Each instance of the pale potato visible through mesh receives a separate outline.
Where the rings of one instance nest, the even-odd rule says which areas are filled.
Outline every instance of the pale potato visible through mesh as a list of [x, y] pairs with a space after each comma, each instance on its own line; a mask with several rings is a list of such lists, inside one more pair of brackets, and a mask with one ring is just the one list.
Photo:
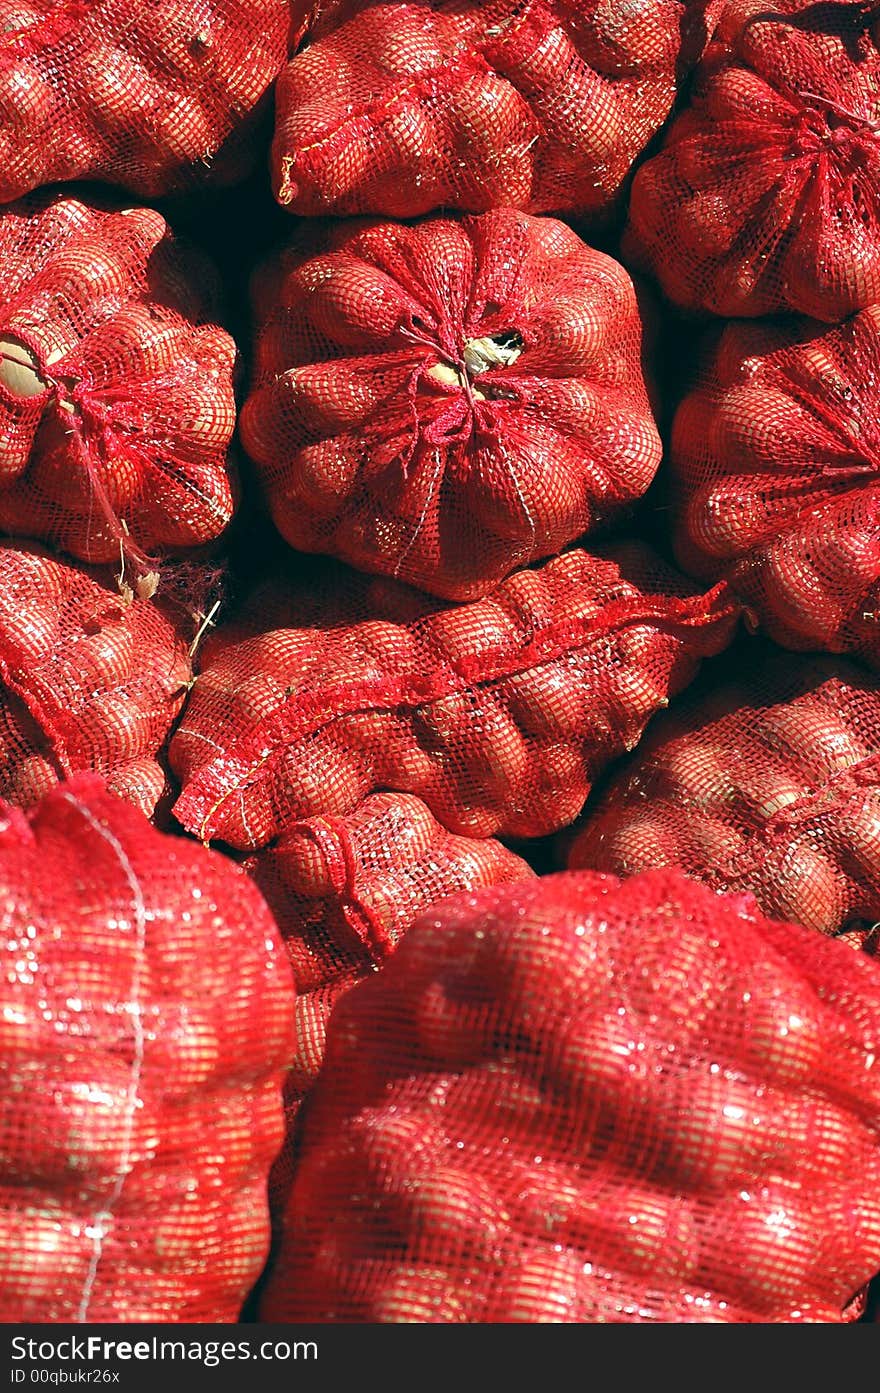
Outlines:
[[34, 547], [5, 542], [0, 553], [0, 798], [29, 809], [60, 780], [84, 770], [104, 774], [113, 790], [151, 814], [166, 789], [166, 774], [157, 762], [181, 710], [192, 677], [191, 646], [196, 621], [184, 609], [160, 599], [121, 598], [112, 574], [69, 564]]
[[115, 201], [88, 201], [58, 193], [41, 193], [0, 212], [0, 528], [13, 536], [36, 537], [84, 561], [121, 564], [129, 588], [149, 589], [160, 558], [198, 550], [220, 536], [232, 518], [238, 491], [229, 452], [236, 418], [234, 392], [237, 346], [219, 323], [217, 275], [205, 256], [176, 242], [163, 216], [150, 208], [120, 208]]
[[268, 1171], [283, 1138], [282, 1080], [294, 1046], [293, 989], [289, 965], [270, 913], [249, 878], [229, 861], [185, 839], [159, 834], [138, 811], [108, 794], [96, 776], [80, 776], [51, 791], [28, 818], [6, 804], [0, 812], [0, 882], [5, 910], [2, 944], [3, 1011], [0, 1015], [0, 1247], [0, 1319], [11, 1322], [234, 1322], [265, 1260], [269, 1242]]
[[256, 335], [254, 381], [241, 415], [242, 442], [256, 464], [274, 521], [286, 540], [300, 551], [329, 553], [369, 572], [389, 575], [455, 601], [480, 598], [517, 567], [548, 555], [621, 514], [647, 491], [659, 464], [662, 449], [642, 370], [642, 319], [634, 285], [623, 267], [556, 220], [500, 209], [476, 218], [432, 218], [414, 225], [350, 222], [305, 227], [292, 247], [271, 259], [254, 278]]
[[297, 53], [278, 79], [272, 166], [276, 196], [281, 204], [300, 215], [377, 213], [405, 219], [442, 207], [477, 212], [500, 206], [604, 219], [618, 204], [632, 166], [668, 116], [682, 80], [712, 31], [717, 4], [698, 0], [486, 0], [431, 0], [420, 4], [335, 0], [321, 6], [307, 45]]
[[833, 935], [852, 928], [852, 942], [875, 949], [872, 927], [880, 921], [880, 679], [843, 660], [782, 654], [763, 644], [751, 644], [717, 666], [654, 723], [642, 743], [585, 812], [585, 823], [570, 842], [568, 865], [628, 876], [655, 865], [675, 865], [720, 892], [752, 892], [764, 911]]
[[388, 591], [384, 606], [370, 610], [367, 586], [361, 622], [352, 622], [350, 596], [336, 625], [329, 618], [311, 628], [278, 628], [243, 639], [236, 624], [227, 646], [219, 628], [170, 745], [170, 762], [183, 787], [174, 814], [195, 835], [246, 849], [266, 845], [293, 820], [316, 815], [346, 815], [372, 791], [415, 793], [448, 830], [463, 836], [538, 837], [573, 821], [598, 774], [618, 755], [636, 744], [650, 718], [694, 677], [702, 658], [721, 651], [731, 641], [743, 609], [725, 585], [701, 594], [644, 545], [633, 544], [596, 555], [577, 549], [507, 578], [490, 597], [464, 605], [437, 606], [413, 619], [411, 590]]
[[7, 203], [56, 180], [98, 179], [151, 199], [187, 189], [234, 182], [255, 165], [257, 119], [264, 111], [270, 88], [301, 32], [309, 5], [303, 0], [60, 0], [0, 0], [0, 203]]
[[719, 897], [674, 869], [629, 878], [570, 872], [452, 897], [417, 920], [383, 970], [348, 990], [330, 1018], [323, 1069], [309, 1099], [278, 1255], [261, 1297], [261, 1320], [298, 1322], [840, 1323], [858, 1314], [858, 1294], [880, 1265], [880, 1094], [874, 1065], [880, 1040], [880, 976], [872, 961], [803, 927], [765, 919], [750, 896]]

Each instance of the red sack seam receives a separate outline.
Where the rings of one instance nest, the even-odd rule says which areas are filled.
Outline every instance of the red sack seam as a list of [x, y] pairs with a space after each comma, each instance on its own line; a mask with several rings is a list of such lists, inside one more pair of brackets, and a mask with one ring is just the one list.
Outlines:
[[[469, 689], [521, 673], [580, 648], [588, 648], [615, 629], [652, 622], [660, 632], [680, 627], [700, 629], [743, 614], [742, 606], [723, 581], [704, 594], [689, 599], [659, 597], [652, 602], [641, 595], [613, 601], [601, 616], [602, 628], [597, 628], [597, 616], [549, 625], [530, 643], [511, 655], [501, 656], [486, 670], [486, 655], [453, 663], [445, 660], [436, 677], [380, 679], [372, 682], [344, 684], [300, 697], [293, 691], [288, 699], [232, 745], [221, 757], [201, 767], [190, 779], [172, 811], [181, 823], [204, 841], [209, 841], [224, 803], [247, 785], [280, 749], [324, 728], [341, 717], [370, 711], [422, 706]], [[716, 601], [727, 595], [732, 596], [720, 610], [711, 612]]]
[[129, 892], [134, 919], [135, 949], [130, 988], [123, 1012], [131, 1018], [132, 1056], [123, 1122], [122, 1161], [112, 1187], [102, 1202], [96, 1195], [97, 1211], [86, 1231], [92, 1244], [92, 1251], [74, 1320], [87, 1323], [90, 1305], [104, 1253], [104, 1241], [108, 1233], [112, 1234], [115, 1217], [114, 1211], [121, 1198], [131, 1166], [137, 1109], [141, 1104], [140, 1095], [146, 1048], [142, 993], [144, 973], [149, 971], [147, 956], [147, 929], [149, 916], [141, 883], [128, 855], [124, 844], [105, 820], [98, 820], [92, 810], [76, 795], [62, 789], [59, 796], [69, 803], [97, 836], [106, 842], [118, 862]]
[[[559, 26], [544, 4], [528, 0], [521, 15], [515, 15], [499, 36], [489, 32], [476, 42], [465, 40], [438, 68], [423, 70], [410, 81], [361, 105], [332, 130], [310, 144], [298, 148], [296, 154], [283, 158], [282, 167], [286, 174], [303, 156], [320, 150], [342, 133], [364, 120], [382, 119], [393, 112], [395, 107], [416, 93], [434, 99], [443, 88], [450, 90], [475, 73], [491, 73], [495, 70], [485, 56], [486, 51], [511, 50], [513, 58], [522, 58], [529, 51], [533, 51], [543, 35], [533, 34], [540, 18], [545, 20], [545, 33]], [[522, 42], [524, 33], [533, 41], [527, 46]], [[340, 27], [344, 29], [358, 16], [353, 16]]]
[[778, 848], [777, 836], [782, 833], [800, 832], [814, 823], [818, 824], [858, 803], [866, 787], [870, 792], [880, 779], [880, 750], [826, 780], [822, 785], [810, 786], [804, 795], [759, 826], [754, 827], [744, 836], [745, 848], [715, 863], [709, 872], [711, 883], [726, 887], [729, 883], [764, 867], [770, 854]]
[[311, 839], [319, 849], [334, 890], [339, 898], [339, 906], [345, 922], [368, 952], [372, 963], [381, 963], [387, 955], [391, 944], [383, 924], [370, 905], [358, 892], [358, 859], [353, 846], [349, 829], [342, 818], [321, 816], [293, 824], [291, 832]]
[[339, 125], [310, 144], [298, 148], [296, 155], [285, 157], [284, 164], [288, 167], [292, 166], [303, 156], [322, 149], [339, 136], [350, 131], [358, 123], [384, 117], [391, 114], [396, 106], [416, 93], [432, 98], [436, 97], [442, 88], [451, 89], [460, 72], [462, 78], [472, 76], [476, 72], [490, 72], [489, 68], [476, 50], [467, 49], [460, 57], [445, 64], [440, 68], [421, 72], [409, 83], [364, 105], [345, 118]]
[[[495, 60], [521, 61], [532, 53], [547, 34], [560, 27], [560, 22], [542, 1], [528, 0], [520, 14], [515, 14], [493, 34], [489, 15], [482, 37], [459, 48], [441, 67], [423, 71], [407, 83], [362, 104], [340, 123], [311, 144], [299, 147], [295, 154], [282, 157], [282, 188], [287, 184], [289, 173], [303, 157], [322, 150], [343, 133], [349, 134], [361, 122], [383, 121], [403, 101], [417, 95], [433, 99], [443, 90], [450, 91], [461, 86], [465, 79], [477, 73], [499, 75], [526, 102], [528, 98]], [[539, 134], [542, 126], [533, 110], [531, 115]], [[597, 71], [597, 75], [611, 81], [615, 75]], [[357, 16], [353, 16], [339, 27], [344, 30]], [[627, 73], [624, 80], [632, 81], [632, 76]]]

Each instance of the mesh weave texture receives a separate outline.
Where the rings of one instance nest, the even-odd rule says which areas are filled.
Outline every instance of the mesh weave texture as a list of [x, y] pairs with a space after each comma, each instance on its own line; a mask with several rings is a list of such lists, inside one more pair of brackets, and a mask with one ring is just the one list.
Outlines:
[[627, 262], [652, 271], [676, 305], [729, 317], [753, 316], [791, 309], [831, 323], [880, 298], [880, 6], [843, 0], [730, 0], [701, 67], [687, 107], [673, 122], [660, 152], [640, 167], [633, 185], [625, 249]]
[[675, 552], [680, 565], [691, 574], [713, 579], [724, 575], [747, 600], [769, 636], [787, 648], [853, 653], [876, 667], [880, 662], [880, 309], [874, 305], [837, 328], [801, 320], [731, 323], [703, 358], [700, 385], [681, 404], [673, 424], [671, 453], [674, 477]]
[[269, 1198], [275, 1213], [282, 1209], [294, 1171], [295, 1124], [301, 1103], [315, 1082], [324, 1056], [327, 1023], [335, 1003], [351, 985], [381, 967], [420, 914], [454, 893], [534, 878], [534, 873], [525, 861], [491, 837], [479, 840], [448, 834], [419, 799], [404, 794], [378, 793], [366, 799], [351, 815], [341, 818], [312, 818], [295, 824], [270, 848], [245, 862], [273, 913], [293, 966], [296, 989], [296, 1048], [286, 1081], [287, 1143], [272, 1172]]
[[413, 226], [387, 223], [337, 224], [269, 263], [254, 282], [257, 337], [255, 386], [242, 411], [242, 442], [258, 466], [277, 528], [302, 551], [332, 553], [365, 570], [393, 575], [435, 594], [458, 600], [479, 598], [516, 567], [555, 552], [646, 492], [662, 453], [641, 369], [642, 324], [633, 283], [619, 263], [587, 246], [564, 224], [503, 208], [473, 219], [434, 218]]
[[253, 115], [286, 60], [306, 7], [303, 0], [87, 0], [0, 0], [0, 202], [9, 202], [41, 186], [61, 180], [90, 177], [118, 185], [148, 199], [212, 182], [225, 184], [244, 174], [252, 163]]
[[709, 671], [673, 708], [659, 717], [629, 761], [613, 777], [570, 846], [569, 866], [629, 875], [657, 865], [676, 865], [719, 891], [753, 892], [764, 912], [834, 934], [861, 920], [869, 927], [880, 921], [880, 681], [843, 660], [774, 654], [760, 645], [722, 662], [723, 676]]
[[406, 619], [413, 592], [400, 588], [404, 616], [394, 622], [390, 589], [380, 618], [365, 612], [361, 623], [314, 629], [279, 628], [224, 647], [218, 632], [170, 745], [171, 764], [184, 786], [174, 813], [189, 831], [242, 848], [259, 848], [296, 818], [350, 813], [367, 794], [381, 789], [417, 794], [446, 828], [460, 835], [534, 837], [558, 829], [576, 818], [596, 775], [616, 755], [634, 746], [651, 716], [694, 677], [701, 658], [721, 651], [733, 637], [741, 609], [723, 585], [701, 595], [643, 546], [633, 545], [604, 558], [576, 550], [508, 578], [491, 597], [462, 606], [441, 606], [424, 618]]
[[0, 797], [29, 809], [62, 778], [88, 769], [105, 775], [111, 789], [151, 813], [165, 789], [166, 774], [156, 759], [183, 704], [192, 669], [188, 650], [193, 626], [190, 618], [165, 602], [136, 599], [125, 605], [111, 581], [99, 573], [78, 569], [32, 548], [3, 543], [0, 547]]
[[452, 898], [417, 921], [382, 972], [351, 988], [331, 1016], [324, 1067], [309, 1102], [281, 1252], [264, 1294], [260, 1318], [270, 1321], [471, 1322], [837, 1322], [880, 1263], [880, 1094], [874, 1066], [880, 1041], [880, 975], [874, 962], [809, 930], [764, 919], [751, 896], [721, 898], [673, 870], [628, 879], [574, 872]]
[[233, 1322], [265, 1259], [270, 1237], [266, 1177], [282, 1138], [282, 1077], [293, 1050], [293, 987], [288, 963], [269, 912], [248, 877], [225, 858], [151, 828], [140, 812], [107, 795], [95, 776], [82, 776], [50, 792], [28, 822], [17, 809], [5, 808], [0, 825], [0, 878], [5, 908], [1, 959], [5, 1006], [0, 1018], [0, 1255], [0, 1321]]
[[703, 47], [707, 30], [705, 2], [670, 0], [426, 0], [410, 3], [345, 0], [323, 6], [308, 46], [295, 56], [278, 81], [276, 131], [272, 155], [275, 196], [291, 211], [305, 215], [375, 213], [408, 218], [442, 207], [478, 212], [506, 204], [532, 211], [598, 217], [613, 208], [633, 163], [670, 113], [680, 78]]
[[121, 550], [139, 572], [149, 571], [148, 551], [177, 552], [199, 547], [217, 537], [232, 517], [234, 498], [227, 453], [236, 421], [232, 379], [237, 349], [217, 322], [215, 273], [201, 253], [179, 248], [160, 213], [147, 209], [114, 209], [58, 194], [40, 195], [0, 212], [0, 524], [10, 534], [47, 539], [77, 557], [92, 562], [119, 561]]

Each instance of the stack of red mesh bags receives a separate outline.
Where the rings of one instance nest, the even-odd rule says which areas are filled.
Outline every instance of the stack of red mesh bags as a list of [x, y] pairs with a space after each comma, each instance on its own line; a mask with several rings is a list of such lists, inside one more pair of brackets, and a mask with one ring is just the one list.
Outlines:
[[232, 1322], [265, 1261], [270, 1237], [266, 1177], [283, 1135], [281, 1084], [294, 1045], [293, 991], [288, 964], [269, 911], [245, 874], [217, 854], [153, 830], [141, 813], [108, 795], [94, 775], [67, 782], [48, 795], [29, 819], [8, 804], [0, 808], [0, 881], [5, 908], [2, 946], [3, 1010], [0, 1014], [0, 1228], [0, 1320], [18, 1322]]
[[[258, 0], [0, 0], [0, 873], [9, 910], [0, 1029], [0, 1317], [8, 1320], [446, 1322], [845, 1322], [861, 1318], [880, 1259], [880, 970], [880, 511], [880, 6], [825, 0]], [[87, 176], [106, 189], [46, 186]]]
[[864, 1285], [880, 1264], [880, 1100], [875, 1065], [880, 1037], [880, 976], [873, 962], [805, 928], [766, 919], [750, 896], [720, 898], [675, 870], [630, 878], [570, 873], [451, 899], [419, 920], [381, 973], [349, 990], [330, 1019], [325, 1066], [310, 1099], [280, 1255], [262, 1296], [261, 1317], [268, 1321], [569, 1322], [842, 1322], [859, 1314]]

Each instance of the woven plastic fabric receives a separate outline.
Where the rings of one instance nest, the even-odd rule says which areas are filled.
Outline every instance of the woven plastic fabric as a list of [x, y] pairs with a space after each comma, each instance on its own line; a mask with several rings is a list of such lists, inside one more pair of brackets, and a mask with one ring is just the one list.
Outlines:
[[722, 673], [710, 672], [669, 711], [660, 715], [635, 753], [614, 776], [593, 805], [569, 850], [569, 866], [629, 875], [657, 865], [676, 865], [718, 891], [752, 891], [764, 911], [832, 934], [863, 921], [868, 928], [880, 921], [880, 681], [843, 660], [775, 654], [754, 644], [721, 664]]
[[189, 831], [245, 849], [264, 845], [293, 820], [316, 815], [345, 815], [370, 793], [381, 789], [417, 794], [449, 831], [468, 836], [538, 837], [573, 821], [596, 775], [616, 755], [634, 746], [651, 716], [694, 677], [701, 658], [721, 651], [733, 637], [741, 609], [723, 585], [705, 594], [697, 593], [646, 547], [634, 545], [603, 558], [576, 550], [508, 578], [490, 598], [401, 622], [364, 613], [362, 622], [323, 629], [277, 629], [222, 649], [219, 632], [170, 744], [170, 760], [184, 787], [174, 813]]
[[633, 284], [623, 266], [587, 246], [564, 224], [504, 209], [471, 219], [436, 218], [411, 226], [393, 223], [338, 224], [267, 264], [254, 284], [258, 332], [254, 389], [242, 411], [242, 442], [259, 467], [274, 521], [285, 538], [299, 550], [335, 554], [361, 569], [394, 575], [437, 595], [460, 600], [478, 598], [518, 566], [555, 552], [646, 491], [660, 462], [662, 445], [652, 416], [641, 368], [642, 324]]
[[289, 965], [270, 914], [249, 878], [225, 858], [151, 828], [141, 813], [107, 794], [94, 776], [81, 776], [49, 793], [30, 819], [9, 806], [0, 810], [0, 876], [4, 905], [4, 932], [0, 948], [5, 1006], [0, 1016], [0, 1320], [11, 1322], [233, 1322], [264, 1261], [270, 1240], [266, 1177], [283, 1135], [282, 1078], [293, 1049], [293, 988]]
[[407, 218], [442, 207], [478, 212], [500, 206], [595, 217], [613, 209], [631, 167], [670, 112], [681, 76], [703, 47], [707, 30], [704, 2], [669, 0], [424, 0], [409, 3], [345, 0], [324, 5], [308, 44], [284, 70], [277, 85], [276, 132], [272, 155], [275, 195], [290, 211], [305, 215], [374, 213]]
[[275, 1213], [282, 1209], [294, 1171], [294, 1128], [302, 1100], [313, 1086], [323, 1059], [328, 1018], [336, 1002], [352, 984], [377, 970], [395, 949], [418, 916], [454, 893], [535, 878], [527, 863], [493, 838], [478, 840], [448, 834], [419, 799], [407, 795], [380, 792], [368, 798], [348, 818], [310, 818], [292, 826], [272, 847], [245, 862], [271, 909], [284, 940], [293, 967], [296, 990], [297, 1045], [285, 1084], [287, 1142], [272, 1171], [269, 1200]]
[[750, 896], [720, 898], [676, 871], [659, 871], [629, 879], [572, 872], [453, 898], [418, 921], [382, 972], [349, 991], [331, 1017], [324, 1068], [309, 1100], [281, 1250], [263, 1297], [261, 1318], [268, 1321], [417, 1322], [837, 1322], [880, 1263], [880, 1096], [874, 1065], [880, 1040], [880, 975], [874, 962], [802, 927], [766, 920]]
[[626, 249], [627, 262], [652, 271], [676, 305], [729, 317], [754, 316], [790, 309], [831, 322], [880, 299], [880, 18], [879, 6], [842, 0], [732, 0], [723, 9], [720, 26], [700, 68], [689, 104], [672, 124], [661, 151], [640, 168], [633, 184]]
[[236, 346], [217, 322], [215, 273], [200, 253], [176, 245], [164, 218], [152, 209], [114, 209], [58, 194], [38, 195], [0, 214], [0, 526], [12, 535], [40, 537], [89, 562], [130, 560], [134, 577], [150, 572], [152, 552], [182, 552], [216, 539], [233, 515], [234, 495], [227, 455], [235, 423], [233, 384]]
[[35, 550], [5, 543], [0, 546], [0, 796], [28, 809], [61, 779], [88, 769], [105, 775], [111, 789], [151, 813], [165, 790], [166, 774], [156, 759], [182, 706], [192, 673], [189, 651], [194, 626], [189, 616], [158, 600], [122, 601], [110, 577], [71, 566]]
[[876, 667], [880, 660], [880, 315], [875, 305], [834, 329], [803, 320], [730, 324], [704, 356], [699, 387], [681, 404], [673, 425], [671, 454], [675, 481], [675, 551], [681, 567], [703, 578], [727, 577], [753, 608], [763, 628], [784, 647], [810, 651], [852, 652]]
[[142, 197], [152, 198], [206, 184], [232, 182], [252, 165], [253, 117], [287, 58], [308, 5], [302, 0], [85, 0], [0, 0], [0, 202], [9, 202], [41, 186], [62, 180], [88, 177], [119, 185]]

